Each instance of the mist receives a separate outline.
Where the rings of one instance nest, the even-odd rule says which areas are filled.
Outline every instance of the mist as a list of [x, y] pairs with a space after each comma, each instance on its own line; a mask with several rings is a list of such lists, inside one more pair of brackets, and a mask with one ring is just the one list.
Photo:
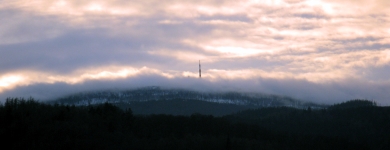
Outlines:
[[21, 86], [12, 90], [8, 90], [0, 94], [1, 101], [3, 101], [8, 97], [32, 97], [41, 101], [53, 100], [65, 96], [82, 92], [92, 92], [102, 90], [113, 90], [117, 91], [128, 90], [152, 86], [157, 86], [163, 89], [184, 89], [202, 92], [232, 92], [249, 93], [268, 94], [292, 97], [299, 100], [321, 104], [331, 104], [343, 102], [353, 99], [363, 99], [374, 100], [380, 105], [389, 105], [388, 98], [390, 94], [385, 91], [390, 90], [390, 86], [386, 84], [372, 84], [354, 80], [325, 83], [324, 84], [314, 83], [304, 80], [285, 79], [280, 80], [260, 78], [252, 79], [231, 80], [227, 79], [221, 80], [212, 80], [188, 77], [176, 78], [169, 79], [158, 75], [145, 75], [130, 78], [111, 80], [91, 80], [75, 84], [60, 83], [48, 84], [35, 84], [27, 86]]

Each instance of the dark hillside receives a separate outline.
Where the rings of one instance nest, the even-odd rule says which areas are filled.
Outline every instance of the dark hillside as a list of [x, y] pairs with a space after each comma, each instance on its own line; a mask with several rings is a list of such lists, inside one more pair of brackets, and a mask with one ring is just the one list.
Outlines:
[[313, 110], [309, 109], [305, 110], [298, 110], [296, 109], [283, 107], [279, 108], [268, 108], [248, 110], [223, 117], [233, 122], [243, 122], [249, 124], [255, 124], [268, 130], [282, 132], [289, 134], [295, 134], [312, 136], [312, 135], [328, 137], [329, 138], [340, 138], [352, 142], [361, 144], [374, 149], [381, 149], [385, 147], [389, 148], [388, 143], [390, 139], [390, 116], [390, 107], [382, 107], [368, 106], [364, 105], [364, 106], [349, 107], [342, 109], [331, 109]]
[[374, 107], [378, 105], [373, 101], [357, 99], [353, 100], [352, 100], [338, 104], [335, 104], [329, 107], [329, 109], [346, 109], [350, 108], [367, 107]]
[[0, 135], [4, 137], [0, 144], [9, 149], [171, 149], [235, 149], [239, 150], [244, 149], [294, 149], [298, 150], [309, 149], [389, 149], [390, 131], [390, 108], [380, 107], [359, 107], [347, 109], [321, 110], [304, 110], [284, 107], [278, 108], [268, 108], [248, 110], [224, 117], [216, 117], [209, 115], [193, 114], [189, 116], [157, 115], [134, 115], [130, 109], [124, 110], [108, 103], [91, 106], [72, 106], [55, 104], [51, 105], [37, 102], [32, 99], [27, 100], [11, 98], [0, 106]]
[[137, 102], [137, 101], [129, 103], [118, 103], [112, 104], [119, 107], [125, 110], [128, 108], [132, 109], [134, 114], [140, 114], [144, 115], [157, 114], [180, 115], [188, 116], [195, 113], [206, 115], [221, 116], [231, 114], [240, 111], [252, 108], [254, 108], [246, 105], [224, 104], [209, 102], [197, 100], [186, 100], [177, 99], [173, 100], [151, 101], [141, 102]]

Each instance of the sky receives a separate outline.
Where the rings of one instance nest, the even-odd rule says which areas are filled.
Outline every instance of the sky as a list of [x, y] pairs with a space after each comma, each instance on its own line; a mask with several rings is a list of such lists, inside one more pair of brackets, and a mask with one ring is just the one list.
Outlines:
[[[206, 91], [228, 91], [251, 92], [284, 95], [303, 100], [327, 104], [337, 103], [353, 99], [367, 99], [376, 101], [379, 105], [390, 105], [390, 1], [386, 0], [225, 0], [131, 0], [33, 0], [0, 0], [0, 101], [4, 101], [6, 97], [32, 97], [42, 100], [46, 100], [77, 92], [107, 89], [124, 89], [148, 86], [159, 86], [167, 88], [189, 88]], [[200, 59], [202, 67], [202, 78], [198, 79], [198, 65]]]

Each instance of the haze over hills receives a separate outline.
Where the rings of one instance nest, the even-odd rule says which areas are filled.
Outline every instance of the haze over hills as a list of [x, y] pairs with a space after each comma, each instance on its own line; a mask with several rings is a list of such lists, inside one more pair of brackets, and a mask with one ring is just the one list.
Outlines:
[[266, 94], [250, 93], [228, 92], [202, 92], [184, 89], [165, 89], [153, 86], [129, 90], [106, 90], [80, 93], [67, 96], [48, 102], [51, 103], [59, 103], [68, 105], [83, 106], [110, 103], [124, 109], [131, 108], [135, 114], [162, 114], [185, 115], [189, 115], [196, 113], [219, 116], [225, 115], [248, 109], [268, 107], [288, 107], [301, 108], [305, 109], [309, 107], [316, 108], [322, 108], [327, 106], [297, 100], [289, 97]]

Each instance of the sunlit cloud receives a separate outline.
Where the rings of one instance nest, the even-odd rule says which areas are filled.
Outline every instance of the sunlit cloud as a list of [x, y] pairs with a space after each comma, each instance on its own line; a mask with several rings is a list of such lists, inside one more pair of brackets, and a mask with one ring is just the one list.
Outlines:
[[22, 76], [16, 75], [10, 75], [6, 76], [0, 77], [0, 93], [4, 91], [6, 89], [10, 89], [15, 88], [15, 86], [23, 82], [24, 78]]
[[[167, 79], [176, 78], [198, 78], [198, 72], [184, 71], [176, 71], [168, 70], [164, 71], [156, 69], [145, 67], [140, 68], [112, 66], [113, 67], [86, 68], [78, 70], [70, 74], [66, 75], [50, 74], [50, 73], [31, 71], [24, 71], [16, 72], [11, 75], [4, 76], [0, 80], [0, 92], [21, 86], [26, 86], [37, 83], [55, 84], [56, 83], [79, 84], [87, 81], [100, 80], [113, 80], [131, 78], [149, 75], [157, 75]], [[333, 72], [325, 74], [315, 73], [305, 73], [298, 75], [287, 72], [268, 72], [263, 70], [255, 69], [229, 70], [213, 69], [206, 69], [208, 70], [203, 70], [202, 79], [207, 81], [226, 80], [232, 80], [243, 79], [245, 80], [259, 78], [282, 79], [302, 79], [316, 82], [320, 82], [326, 79], [329, 81], [331, 80], [346, 77]]]
[[78, 70], [70, 74], [66, 75], [51, 74], [49, 73], [33, 71], [22, 71], [11, 73], [14, 75], [3, 76], [5, 77], [0, 78], [0, 93], [6, 89], [18, 88], [16, 86], [25, 86], [36, 83], [43, 83], [52, 84], [57, 83], [78, 84], [82, 83], [86, 81], [95, 80], [114, 80], [124, 78], [129, 78], [140, 75], [157, 74], [167, 78], [171, 78], [174, 76], [170, 74], [162, 72], [158, 70], [145, 67], [140, 68], [124, 67], [99, 67], [101, 68], [90, 69], [86, 68], [82, 70]]
[[206, 46], [205, 49], [208, 50], [212, 50], [217, 51], [221, 53], [229, 55], [244, 56], [248, 56], [257, 54], [261, 53], [261, 50], [247, 48], [239, 47], [226, 47], [222, 46], [220, 47], [216, 47]]

